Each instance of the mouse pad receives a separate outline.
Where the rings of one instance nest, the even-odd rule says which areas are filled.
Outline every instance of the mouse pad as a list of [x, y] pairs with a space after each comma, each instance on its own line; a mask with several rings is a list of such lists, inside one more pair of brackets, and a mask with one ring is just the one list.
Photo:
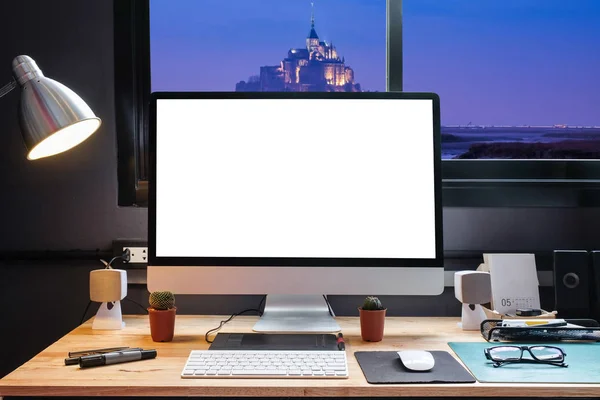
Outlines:
[[355, 356], [368, 382], [372, 384], [420, 383], [474, 383], [475, 379], [452, 355], [444, 351], [431, 351], [435, 361], [435, 365], [433, 369], [429, 371], [417, 372], [406, 369], [400, 360], [396, 351], [376, 351], [374, 352], [354, 352]]

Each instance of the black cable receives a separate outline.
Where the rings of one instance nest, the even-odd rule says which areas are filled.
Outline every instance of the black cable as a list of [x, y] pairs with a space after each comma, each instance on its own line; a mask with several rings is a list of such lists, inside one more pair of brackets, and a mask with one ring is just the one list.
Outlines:
[[126, 263], [130, 261], [131, 258], [130, 251], [129, 249], [125, 249], [122, 255], [116, 256], [114, 257], [108, 262], [107, 267], [111, 267], [112, 269], [112, 264], [115, 260], [120, 259], [121, 259], [126, 262]]
[[120, 258], [124, 258], [121, 256], [117, 256], [113, 257], [108, 263], [108, 266], [111, 266], [112, 268], [112, 263], [116, 260]]
[[229, 322], [235, 317], [248, 312], [257, 312], [261, 317], [263, 313], [258, 309], [247, 309], [235, 314], [231, 315], [227, 320], [221, 321], [219, 327], [215, 328], [212, 329], [206, 332], [205, 337], [205, 341], [208, 343], [213, 343], [213, 341], [209, 340], [208, 337], [210, 333], [220, 330], [223, 326], [224, 325]]
[[257, 308], [259, 310], [261, 310], [262, 306], [266, 299], [267, 295], [264, 295], [259, 304]]
[[333, 311], [328, 299], [325, 294], [324, 296], [323, 294], [323, 297], [328, 307], [329, 313], [331, 317], [334, 317]]
[[80, 324], [81, 325], [82, 325], [85, 319], [85, 317], [87, 313], [92, 302], [91, 300], [90, 300], [87, 305], [81, 319]]
[[139, 303], [127, 297], [125, 297], [124, 300], [127, 300], [137, 305], [144, 310], [147, 315], [148, 313], [148, 309]]

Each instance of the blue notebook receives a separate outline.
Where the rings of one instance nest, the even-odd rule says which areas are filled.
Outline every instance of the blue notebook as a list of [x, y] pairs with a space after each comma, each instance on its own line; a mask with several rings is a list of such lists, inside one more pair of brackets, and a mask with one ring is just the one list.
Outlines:
[[[485, 358], [484, 349], [500, 345], [500, 343], [474, 342], [450, 342], [449, 345], [479, 382], [496, 383], [600, 383], [600, 343], [555, 343], [547, 344], [563, 349], [566, 354], [565, 361], [567, 368], [550, 365], [534, 364], [507, 364], [497, 368], [493, 366], [493, 363]], [[527, 345], [527, 343], [503, 343], [507, 345]], [[529, 345], [542, 345], [546, 343], [538, 343]]]

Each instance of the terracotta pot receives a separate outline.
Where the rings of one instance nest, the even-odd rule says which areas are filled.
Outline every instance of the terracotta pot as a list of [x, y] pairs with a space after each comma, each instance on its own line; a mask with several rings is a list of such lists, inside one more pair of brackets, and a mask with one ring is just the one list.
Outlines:
[[157, 310], [153, 308], [148, 308], [151, 334], [152, 340], [156, 342], [169, 342], [173, 340], [174, 335], [174, 331], [176, 311], [176, 307], [166, 310]]
[[381, 341], [383, 339], [386, 310], [364, 310], [359, 308], [360, 323], [361, 329], [361, 336], [364, 341], [375, 342]]

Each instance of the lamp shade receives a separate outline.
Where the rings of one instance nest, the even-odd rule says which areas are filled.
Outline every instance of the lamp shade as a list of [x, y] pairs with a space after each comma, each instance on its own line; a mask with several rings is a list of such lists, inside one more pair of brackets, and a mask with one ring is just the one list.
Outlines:
[[13, 73], [22, 90], [19, 108], [19, 119], [22, 135], [28, 151], [28, 159], [33, 160], [51, 156], [65, 151], [81, 143], [94, 133], [100, 125], [101, 121], [77, 94], [57, 81], [45, 77], [33, 59], [27, 56], [17, 56], [13, 62]]

